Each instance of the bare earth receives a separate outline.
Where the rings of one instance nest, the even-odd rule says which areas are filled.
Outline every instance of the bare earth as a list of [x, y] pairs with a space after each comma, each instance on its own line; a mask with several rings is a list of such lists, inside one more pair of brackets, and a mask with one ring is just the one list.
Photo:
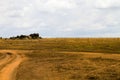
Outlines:
[[0, 61], [0, 80], [15, 80], [15, 78], [17, 70], [18, 65], [22, 62], [23, 58], [21, 55], [17, 54], [17, 52], [16, 51], [4, 50], [0, 50], [0, 53], [3, 53], [3, 56], [1, 56]]

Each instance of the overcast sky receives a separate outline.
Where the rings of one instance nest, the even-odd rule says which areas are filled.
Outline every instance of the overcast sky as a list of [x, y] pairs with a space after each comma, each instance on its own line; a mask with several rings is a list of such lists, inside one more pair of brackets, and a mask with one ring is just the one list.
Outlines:
[[0, 0], [0, 36], [7, 37], [22, 34], [26, 34], [33, 33], [35, 32], [40, 33], [41, 36], [46, 37], [120, 37], [120, 0]]

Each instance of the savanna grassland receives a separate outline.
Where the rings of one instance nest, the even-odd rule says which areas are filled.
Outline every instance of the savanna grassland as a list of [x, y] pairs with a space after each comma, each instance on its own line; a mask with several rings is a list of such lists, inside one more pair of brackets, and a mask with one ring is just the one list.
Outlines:
[[[0, 49], [3, 50], [13, 50], [17, 52], [21, 55], [21, 54], [25, 56], [26, 58], [19, 66], [17, 70], [16, 79], [17, 80], [120, 80], [120, 38], [43, 38], [45, 39], [27, 40], [9, 40], [11, 39], [5, 40], [0, 40]], [[1, 57], [3, 55], [1, 54], [0, 54]]]

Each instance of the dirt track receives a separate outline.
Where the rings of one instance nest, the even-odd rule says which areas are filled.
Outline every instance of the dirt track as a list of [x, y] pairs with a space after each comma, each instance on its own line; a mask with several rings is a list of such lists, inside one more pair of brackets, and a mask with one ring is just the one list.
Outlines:
[[3, 53], [3, 56], [0, 57], [0, 80], [15, 80], [17, 69], [18, 65], [20, 64], [23, 59], [23, 57], [15, 52], [16, 51], [4, 50], [0, 50], [0, 53]]

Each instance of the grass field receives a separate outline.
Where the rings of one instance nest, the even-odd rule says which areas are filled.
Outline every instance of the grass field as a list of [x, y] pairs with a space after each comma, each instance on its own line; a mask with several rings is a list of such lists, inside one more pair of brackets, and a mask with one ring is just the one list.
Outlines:
[[[47, 39], [31, 40], [0, 40], [0, 49], [3, 50], [7, 50], [5, 49], [12, 50], [17, 50], [21, 53], [18, 54], [23, 54], [25, 55], [27, 59], [23, 62], [20, 65], [18, 69], [17, 76], [16, 74], [17, 80], [120, 80], [120, 55], [120, 38], [45, 38]], [[0, 55], [1, 57], [1, 53]]]
[[119, 44], [120, 46], [120, 38], [49, 38], [47, 39], [31, 40], [0, 40], [0, 49], [6, 49], [21, 50], [43, 50], [58, 51], [68, 51], [72, 52], [70, 51], [75, 52], [111, 52], [120, 53]]

